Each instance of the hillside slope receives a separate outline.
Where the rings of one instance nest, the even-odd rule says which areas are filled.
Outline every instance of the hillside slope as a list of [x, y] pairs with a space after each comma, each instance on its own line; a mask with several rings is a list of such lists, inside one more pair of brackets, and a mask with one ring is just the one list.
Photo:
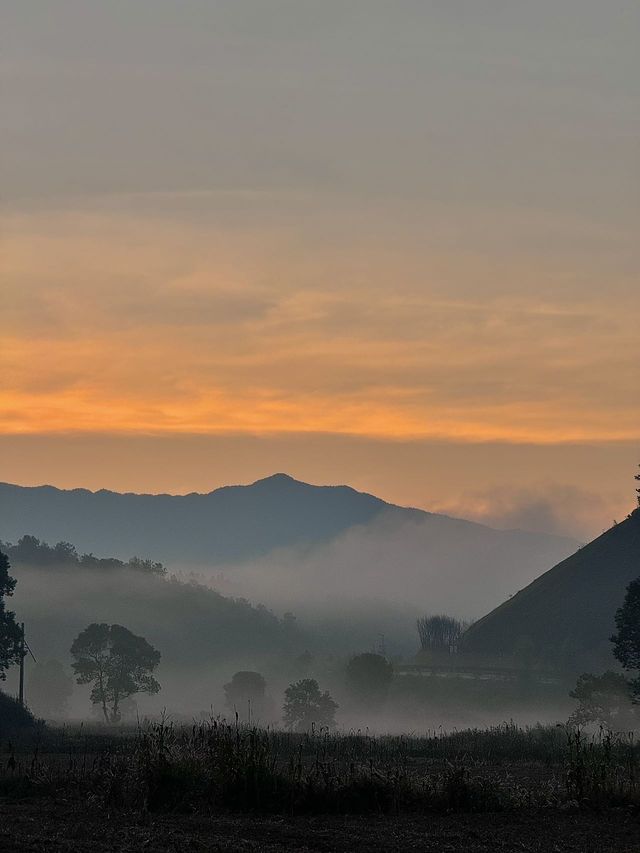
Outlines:
[[535, 654], [546, 660], [570, 665], [572, 660], [585, 665], [589, 662], [613, 663], [609, 638], [613, 632], [615, 611], [621, 606], [628, 583], [640, 575], [640, 508], [626, 519], [548, 571], [473, 625], [464, 636], [464, 651], [485, 655], [510, 656], [521, 641], [531, 641]]

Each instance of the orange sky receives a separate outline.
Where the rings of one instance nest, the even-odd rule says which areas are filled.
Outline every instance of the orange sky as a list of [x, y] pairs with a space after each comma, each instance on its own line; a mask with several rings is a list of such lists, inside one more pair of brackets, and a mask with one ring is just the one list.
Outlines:
[[[481, 15], [444, 4], [362, 2], [305, 4], [274, 0], [266, 19], [262, 3], [157, 5], [143, 0], [128, 9], [126, 25], [109, 4], [89, 4], [80, 16], [72, 0], [59, 0], [55, 27], [23, 4], [8, 13], [4, 123], [0, 380], [0, 479], [117, 488], [187, 490], [249, 480], [279, 468], [322, 482], [348, 481], [388, 498], [492, 519], [493, 508], [547, 498], [557, 508], [574, 488], [588, 495], [590, 531], [628, 504], [627, 474], [640, 446], [638, 183], [638, 40], [640, 18], [621, 5], [568, 0], [565, 8], [546, 0], [527, 10], [488, 0]], [[583, 447], [600, 448], [607, 458], [595, 478], [582, 474]], [[205, 447], [218, 467], [201, 475], [196, 460]], [[225, 455], [234, 440], [242, 442], [232, 464]], [[84, 448], [75, 463], [69, 440]], [[519, 472], [508, 448], [518, 448]]]
[[[502, 254], [499, 282], [492, 263], [480, 263], [472, 250], [428, 252], [408, 236], [380, 249], [372, 233], [366, 250], [356, 242], [353, 253], [318, 253], [288, 237], [284, 228], [264, 236], [117, 212], [87, 212], [8, 218], [4, 232], [4, 330], [0, 430], [10, 434], [103, 431], [129, 433], [276, 433], [321, 432], [394, 439], [447, 438], [456, 440], [546, 443], [637, 439], [640, 407], [636, 346], [639, 295], [624, 272], [601, 294], [595, 285], [602, 269], [583, 269], [580, 282], [569, 279], [566, 260], [538, 259], [539, 288], [525, 286], [533, 277], [526, 257]], [[325, 283], [319, 283], [315, 264], [321, 262]], [[518, 277], [519, 287], [503, 286]]]

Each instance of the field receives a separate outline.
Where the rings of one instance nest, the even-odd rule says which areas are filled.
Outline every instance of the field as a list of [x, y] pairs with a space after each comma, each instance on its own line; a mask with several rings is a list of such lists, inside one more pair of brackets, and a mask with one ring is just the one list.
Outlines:
[[591, 737], [564, 727], [519, 728], [509, 723], [492, 729], [405, 736], [374, 737], [362, 732], [334, 734], [324, 731], [302, 734], [249, 728], [213, 720], [181, 728], [162, 721], [119, 732], [83, 727], [50, 729], [2, 743], [0, 786], [0, 845], [3, 850], [364, 850], [511, 850], [640, 851], [640, 748], [631, 737], [599, 732]]

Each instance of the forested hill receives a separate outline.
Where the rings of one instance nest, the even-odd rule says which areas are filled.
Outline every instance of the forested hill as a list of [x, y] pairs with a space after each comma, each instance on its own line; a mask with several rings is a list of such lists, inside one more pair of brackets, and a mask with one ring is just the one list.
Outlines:
[[622, 604], [626, 587], [630, 581], [640, 576], [640, 508], [627, 518], [541, 576], [473, 625], [464, 636], [464, 649], [472, 653], [509, 656], [518, 645], [524, 642], [530, 644], [534, 655], [545, 661], [571, 664], [572, 660], [587, 664], [591, 661], [612, 665], [610, 637], [614, 630], [614, 614]]
[[31, 645], [43, 655], [65, 661], [73, 638], [91, 622], [120, 623], [145, 637], [162, 651], [163, 667], [187, 668], [191, 666], [214, 665], [230, 659], [249, 665], [264, 657], [276, 657], [298, 651], [303, 641], [292, 615], [281, 619], [261, 605], [254, 606], [242, 599], [225, 597], [214, 590], [189, 579], [184, 580], [171, 576], [161, 564], [135, 557], [125, 562], [112, 558], [97, 559], [91, 555], [79, 555], [74, 546], [67, 543], [50, 546], [28, 535], [14, 545], [0, 542], [0, 549], [9, 554], [12, 574], [18, 582], [10, 605], [27, 624]]
[[16, 541], [27, 532], [47, 541], [67, 540], [86, 552], [113, 554], [120, 559], [142, 553], [175, 565], [230, 563], [251, 559], [277, 549], [326, 543], [355, 526], [368, 525], [383, 516], [393, 522], [427, 523], [429, 539], [440, 554], [453, 553], [457, 563], [472, 565], [479, 555], [489, 555], [505, 569], [511, 560], [540, 570], [545, 563], [537, 560], [556, 560], [575, 549], [575, 543], [561, 537], [535, 533], [493, 530], [484, 526], [418, 510], [398, 507], [346, 486], [313, 486], [280, 473], [247, 486], [227, 486], [207, 494], [165, 495], [122, 494], [108, 491], [62, 490], [49, 486], [29, 488], [0, 483], [0, 539]]

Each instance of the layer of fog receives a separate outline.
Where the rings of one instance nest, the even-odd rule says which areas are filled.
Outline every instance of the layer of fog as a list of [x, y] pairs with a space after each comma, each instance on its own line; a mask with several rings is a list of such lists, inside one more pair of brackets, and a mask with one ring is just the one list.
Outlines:
[[[232, 713], [225, 705], [224, 686], [238, 670], [259, 670], [267, 679], [271, 724], [280, 721], [283, 693], [290, 681], [307, 676], [316, 678], [324, 689], [330, 689], [341, 704], [338, 721], [345, 727], [369, 727], [380, 731], [482, 724], [514, 716], [524, 722], [557, 717], [556, 711], [531, 710], [530, 714], [502, 707], [493, 714], [454, 704], [440, 707], [427, 703], [376, 712], [350, 709], [343, 697], [345, 663], [351, 655], [372, 650], [411, 662], [419, 647], [415, 619], [419, 614], [443, 612], [470, 620], [484, 614], [572, 550], [569, 540], [551, 540], [544, 554], [537, 536], [516, 531], [504, 536], [465, 521], [399, 522], [397, 518], [383, 516], [366, 527], [353, 528], [326, 545], [279, 551], [245, 564], [197, 566], [197, 576], [211, 590], [126, 570], [107, 571], [15, 566], [18, 583], [11, 606], [27, 624], [28, 641], [39, 659], [58, 659], [70, 671], [70, 643], [91, 622], [120, 623], [161, 650], [162, 660], [157, 675], [163, 690], [156, 696], [137, 696], [137, 714], [159, 714], [164, 709], [180, 717]], [[69, 708], [70, 717], [91, 717], [87, 687], [76, 687]], [[216, 592], [226, 597], [242, 597], [267, 606], [274, 614], [222, 600]], [[5, 686], [11, 693], [17, 689], [15, 668]], [[185, 581], [194, 566], [170, 567], [181, 570]]]
[[444, 612], [468, 620], [479, 618], [575, 550], [575, 543], [567, 539], [551, 540], [544, 548], [535, 534], [514, 530], [496, 535], [494, 531], [462, 520], [438, 518], [437, 524], [431, 524], [429, 517], [422, 521], [399, 521], [395, 515], [382, 515], [367, 526], [354, 527], [327, 544], [278, 550], [263, 558], [241, 564], [183, 567], [186, 574], [195, 570], [195, 575], [226, 595], [244, 596], [282, 611], [290, 610], [311, 624], [326, 623], [333, 630], [342, 622], [363, 618], [368, 612], [381, 621], [378, 633], [384, 633], [390, 619], [397, 624], [392, 633], [400, 643], [403, 631], [397, 631], [399, 622], [411, 622], [417, 614]]
[[[143, 636], [161, 651], [162, 659], [156, 674], [162, 688], [157, 696], [138, 695], [130, 711], [130, 719], [167, 712], [172, 719], [185, 721], [214, 714], [233, 719], [235, 709], [225, 706], [224, 686], [237, 670], [261, 671], [267, 682], [267, 712], [258, 722], [281, 725], [284, 690], [293, 681], [305, 677], [317, 678], [322, 689], [328, 689], [340, 705], [337, 717], [339, 727], [380, 731], [406, 731], [492, 724], [511, 717], [522, 723], [566, 718], [566, 707], [524, 706], [517, 701], [489, 711], [455, 699], [431, 699], [418, 694], [390, 701], [380, 710], [352, 706], [345, 688], [345, 665], [351, 654], [380, 647], [381, 643], [401, 645], [403, 636], [409, 661], [419, 648], [413, 617], [423, 606], [396, 605], [362, 601], [357, 605], [345, 598], [340, 609], [313, 608], [307, 599], [307, 611], [314, 619], [298, 612], [297, 621], [290, 630], [286, 621], [265, 616], [268, 632], [254, 637], [244, 624], [234, 628], [236, 616], [225, 622], [205, 600], [206, 594], [191, 586], [123, 570], [106, 572], [53, 568], [19, 568], [15, 571], [19, 583], [10, 605], [26, 623], [28, 642], [39, 660], [59, 660], [71, 675], [70, 643], [91, 622], [118, 623]], [[91, 704], [87, 686], [75, 686], [66, 716], [70, 719], [100, 720]], [[13, 668], [2, 688], [13, 694], [17, 691], [17, 668]], [[34, 665], [29, 658], [26, 665], [27, 702]], [[389, 638], [381, 636], [380, 626], [387, 629]]]

